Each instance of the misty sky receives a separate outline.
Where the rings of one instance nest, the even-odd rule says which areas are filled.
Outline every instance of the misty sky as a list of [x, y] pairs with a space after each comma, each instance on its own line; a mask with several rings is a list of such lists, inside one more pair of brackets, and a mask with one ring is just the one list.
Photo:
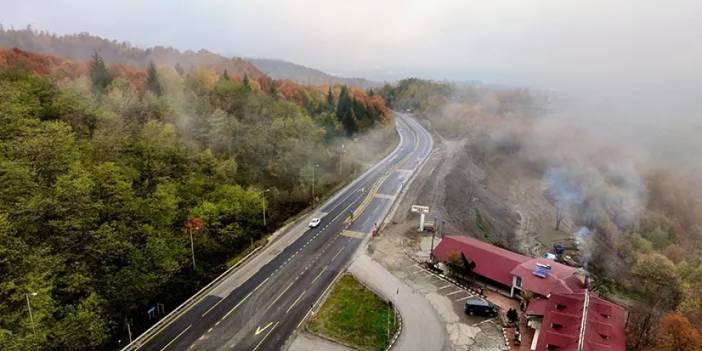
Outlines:
[[702, 98], [702, 0], [453, 0], [449, 1], [379, 0], [336, 1], [326, 0], [209, 0], [205, 1], [145, 0], [97, 1], [93, 0], [0, 0], [0, 22], [6, 27], [23, 28], [27, 25], [61, 34], [85, 31], [112, 39], [124, 40], [141, 47], [163, 45], [186, 49], [205, 48], [218, 53], [251, 57], [280, 58], [344, 76], [361, 76], [378, 80], [388, 80], [412, 76], [442, 80], [473, 81], [573, 91], [623, 90], [628, 92], [649, 89], [664, 93], [683, 91]]

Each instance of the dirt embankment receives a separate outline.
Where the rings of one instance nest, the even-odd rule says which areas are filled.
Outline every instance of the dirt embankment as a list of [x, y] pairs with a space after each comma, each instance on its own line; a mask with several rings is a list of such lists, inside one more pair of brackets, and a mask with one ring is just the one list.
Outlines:
[[553, 204], [546, 198], [540, 174], [516, 158], [504, 153], [488, 152], [482, 148], [479, 142], [470, 138], [448, 140], [434, 133], [436, 147], [423, 170], [418, 174], [393, 220], [397, 223], [418, 221], [417, 217], [408, 210], [412, 204], [428, 205], [431, 210], [430, 219], [444, 220], [444, 233], [470, 235], [522, 253], [536, 256], [550, 250], [556, 242], [570, 246], [572, 225], [568, 219], [564, 219], [559, 230], [555, 230], [556, 210]]

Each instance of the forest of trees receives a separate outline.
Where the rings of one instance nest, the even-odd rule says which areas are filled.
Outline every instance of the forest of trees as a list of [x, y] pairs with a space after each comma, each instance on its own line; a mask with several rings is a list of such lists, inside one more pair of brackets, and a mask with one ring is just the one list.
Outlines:
[[123, 64], [141, 68], [145, 68], [151, 63], [164, 66], [178, 66], [183, 69], [204, 68], [216, 69], [219, 73], [226, 69], [229, 73], [242, 78], [246, 75], [258, 80], [267, 77], [257, 67], [242, 58], [234, 57], [225, 57], [205, 50], [191, 51], [180, 51], [174, 48], [160, 46], [144, 49], [132, 45], [128, 43], [104, 38], [86, 33], [59, 35], [50, 32], [33, 30], [30, 25], [24, 29], [4, 29], [0, 24], [0, 48], [17, 48], [24, 51], [54, 55], [64, 58], [79, 60], [88, 60], [96, 50], [106, 62], [113, 64]]
[[[135, 335], [150, 325], [146, 311], [157, 304], [165, 304], [167, 312], [225, 269], [228, 261], [248, 249], [250, 245], [311, 204], [310, 183], [314, 164], [319, 164], [316, 188], [327, 193], [354, 173], [347, 170], [362, 167], [349, 156], [343, 174], [337, 171], [339, 141], [350, 143], [372, 128], [383, 130], [388, 148], [394, 140], [391, 116], [381, 97], [343, 86], [312, 87], [210, 69], [148, 64], [146, 69], [122, 64], [109, 64], [95, 51], [90, 61], [80, 62], [15, 50], [0, 50], [0, 265], [0, 350], [110, 350], [127, 341], [127, 324]], [[192, 266], [186, 223], [202, 223], [188, 226], [193, 231], [196, 266]], [[261, 212], [265, 200], [268, 210], [267, 227], [263, 223]]]
[[[596, 236], [588, 269], [595, 278], [594, 288], [601, 294], [628, 308], [627, 348], [631, 350], [688, 351], [702, 350], [702, 174], [681, 167], [675, 169], [651, 161], [637, 165], [646, 195], [639, 214], [628, 222], [616, 217], [621, 214], [630, 194], [621, 189], [628, 180], [616, 173], [605, 191], [592, 191], [582, 205], [586, 210], [582, 219], [577, 212], [570, 215], [572, 222], [594, 228]], [[492, 89], [476, 86], [460, 86], [417, 79], [407, 79], [379, 91], [391, 107], [397, 109], [410, 109], [442, 136], [450, 139], [471, 138], [482, 148], [487, 162], [521, 158], [521, 166], [540, 172], [545, 172], [548, 162], [567, 169], [575, 166], [570, 160], [560, 160], [547, 149], [566, 148], [575, 144], [583, 148], [589, 142], [584, 132], [578, 132], [578, 141], [566, 140], [564, 145], [555, 144], [539, 150], [538, 155], [528, 149], [529, 142], [536, 139], [546, 140], [549, 135], [533, 125], [548, 109], [542, 99], [523, 89]], [[577, 152], [568, 155], [581, 164], [612, 166], [622, 162], [622, 155], [609, 145], [597, 145], [596, 150], [609, 150], [610, 154], [599, 152], [588, 154]], [[615, 200], [602, 209], [592, 205], [613, 194]], [[595, 177], [598, 173], [588, 173], [583, 180]], [[588, 190], [589, 184], [582, 184], [582, 190]], [[564, 131], [553, 128], [555, 133]], [[556, 125], [552, 119], [548, 125]]]

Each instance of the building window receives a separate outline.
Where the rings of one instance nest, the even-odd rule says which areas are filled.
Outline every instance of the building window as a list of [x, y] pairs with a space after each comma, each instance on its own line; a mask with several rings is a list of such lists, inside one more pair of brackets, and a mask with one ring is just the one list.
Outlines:
[[515, 286], [521, 288], [522, 286], [522, 281], [521, 277], [517, 276], [515, 276]]
[[551, 327], [555, 330], [558, 330], [562, 328], [562, 325], [557, 323], [552, 323]]

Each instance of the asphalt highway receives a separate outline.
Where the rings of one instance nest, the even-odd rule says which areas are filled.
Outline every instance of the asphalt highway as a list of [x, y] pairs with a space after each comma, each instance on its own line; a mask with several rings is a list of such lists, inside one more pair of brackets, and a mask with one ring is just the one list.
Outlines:
[[291, 231], [298, 230], [297, 237], [281, 249], [269, 248], [271, 258], [268, 262], [243, 264], [241, 271], [225, 278], [203, 298], [196, 301], [184, 312], [153, 336], [132, 345], [126, 349], [165, 351], [170, 350], [280, 350], [288, 338], [304, 319], [314, 304], [340, 272], [344, 270], [357, 249], [374, 228], [386, 215], [404, 184], [432, 149], [432, 138], [425, 129], [409, 116], [395, 112], [397, 130], [401, 137], [400, 143], [391, 154], [322, 206], [315, 215], [322, 216], [320, 226], [308, 229], [301, 223]]

